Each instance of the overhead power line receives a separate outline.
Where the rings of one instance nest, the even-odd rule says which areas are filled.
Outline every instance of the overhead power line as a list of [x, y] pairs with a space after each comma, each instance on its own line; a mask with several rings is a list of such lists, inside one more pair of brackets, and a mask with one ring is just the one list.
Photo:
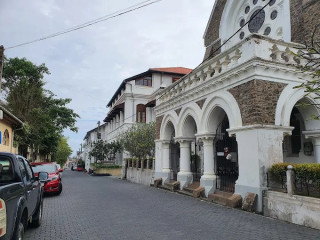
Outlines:
[[41, 41], [61, 35], [71, 32], [76, 31], [83, 28], [88, 27], [95, 24], [115, 18], [140, 9], [148, 6], [164, 0], [147, 0], [131, 6], [129, 7], [115, 12], [104, 16], [84, 23], [55, 33], [48, 35], [44, 37], [19, 44], [12, 46], [6, 48], [6, 50], [11, 49]]
[[[269, 0], [260, 10], [251, 16], [249, 20], [234, 33], [225, 41], [216, 49], [206, 58], [198, 65], [187, 75], [184, 76], [180, 79], [184, 79], [192, 73], [205, 62], [212, 57], [216, 53], [226, 44], [235, 36], [246, 26], [261, 12], [274, 0]], [[165, 90], [163, 90], [163, 92], [160, 96], [159, 98], [161, 98], [168, 92]]]

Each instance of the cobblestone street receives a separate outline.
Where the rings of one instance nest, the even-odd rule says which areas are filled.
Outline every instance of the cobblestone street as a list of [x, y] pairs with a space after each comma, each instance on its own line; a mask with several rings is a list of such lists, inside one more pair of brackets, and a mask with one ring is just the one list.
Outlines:
[[36, 229], [29, 229], [26, 233], [26, 239], [52, 239], [78, 239], [88, 239], [93, 240], [106, 239], [110, 240], [117, 239], [157, 239], [161, 240], [192, 239], [221, 239], [225, 240], [238, 239], [294, 239], [305, 240], [320, 239], [320, 231], [275, 220], [237, 210], [232, 209], [194, 199], [189, 197], [141, 185], [134, 184], [111, 177], [92, 177], [80, 172], [72, 172], [67, 170], [63, 174], [63, 191], [60, 196], [49, 196], [44, 199], [44, 212], [42, 225]]

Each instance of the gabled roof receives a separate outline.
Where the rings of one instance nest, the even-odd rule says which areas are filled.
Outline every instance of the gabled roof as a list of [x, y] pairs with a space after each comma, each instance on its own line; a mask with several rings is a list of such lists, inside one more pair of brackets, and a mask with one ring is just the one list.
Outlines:
[[141, 78], [150, 74], [155, 73], [163, 73], [177, 75], [183, 76], [191, 72], [193, 70], [191, 69], [190, 69], [182, 67], [168, 67], [166, 68], [151, 68], [145, 72], [138, 74], [124, 80], [123, 81], [115, 93], [110, 100], [107, 105], [107, 107], [110, 107], [113, 101], [116, 97], [121, 91], [124, 87], [126, 83], [132, 81], [136, 79]]
[[23, 122], [9, 111], [1, 105], [0, 106], [0, 110], [4, 111], [3, 112], [3, 119], [5, 119], [18, 126], [23, 126], [24, 124]]
[[190, 73], [192, 70], [192, 69], [181, 67], [171, 67], [167, 68], [153, 68], [149, 69], [152, 71], [156, 71], [166, 73], [183, 74], [185, 75]]

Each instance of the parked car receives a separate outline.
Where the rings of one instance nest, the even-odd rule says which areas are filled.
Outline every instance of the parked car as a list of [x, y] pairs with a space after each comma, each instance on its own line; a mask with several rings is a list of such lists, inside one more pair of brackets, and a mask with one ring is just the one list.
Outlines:
[[43, 162], [39, 163], [32, 163], [30, 164], [36, 176], [40, 172], [48, 172], [49, 175], [46, 183], [44, 186], [44, 193], [56, 193], [59, 195], [62, 191], [62, 180], [60, 174], [64, 170], [62, 169], [58, 169], [57, 165], [54, 163]]
[[[63, 170], [60, 165], [61, 164], [55, 164], [57, 165], [60, 176], [61, 179], [62, 177], [62, 175]], [[62, 170], [62, 171], [60, 170], [61, 168]]]
[[82, 165], [78, 165], [76, 169], [78, 171], [84, 171], [84, 167]]
[[45, 182], [48, 178], [48, 173], [44, 172], [39, 172], [37, 178], [34, 174], [28, 162], [24, 157], [8, 153], [0, 152], [0, 240], [8, 239], [23, 239], [24, 233], [28, 224], [35, 227], [40, 226], [42, 218], [43, 202], [43, 188], [39, 178]]

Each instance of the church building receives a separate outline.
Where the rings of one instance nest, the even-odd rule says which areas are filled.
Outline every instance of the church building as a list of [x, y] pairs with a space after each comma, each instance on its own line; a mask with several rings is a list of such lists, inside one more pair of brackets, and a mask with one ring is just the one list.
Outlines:
[[256, 211], [261, 212], [263, 191], [267, 189], [267, 173], [272, 164], [280, 162], [311, 163], [320, 163], [320, 120], [312, 120], [312, 115], [320, 116], [320, 111], [315, 105], [320, 103], [314, 94], [306, 95], [304, 88], [294, 88], [313, 77], [307, 72], [301, 72], [296, 66], [306, 64], [304, 59], [298, 57], [304, 42], [309, 40], [315, 26], [319, 22], [320, 0], [216, 0], [204, 34], [204, 43], [206, 50], [203, 62], [190, 73], [157, 94], [155, 111], [157, 132], [155, 170], [155, 179], [161, 178], [163, 184], [172, 181], [178, 181], [181, 188], [198, 182], [204, 188], [206, 197], [216, 191], [223, 191], [239, 194], [244, 198], [247, 193], [257, 193]]

